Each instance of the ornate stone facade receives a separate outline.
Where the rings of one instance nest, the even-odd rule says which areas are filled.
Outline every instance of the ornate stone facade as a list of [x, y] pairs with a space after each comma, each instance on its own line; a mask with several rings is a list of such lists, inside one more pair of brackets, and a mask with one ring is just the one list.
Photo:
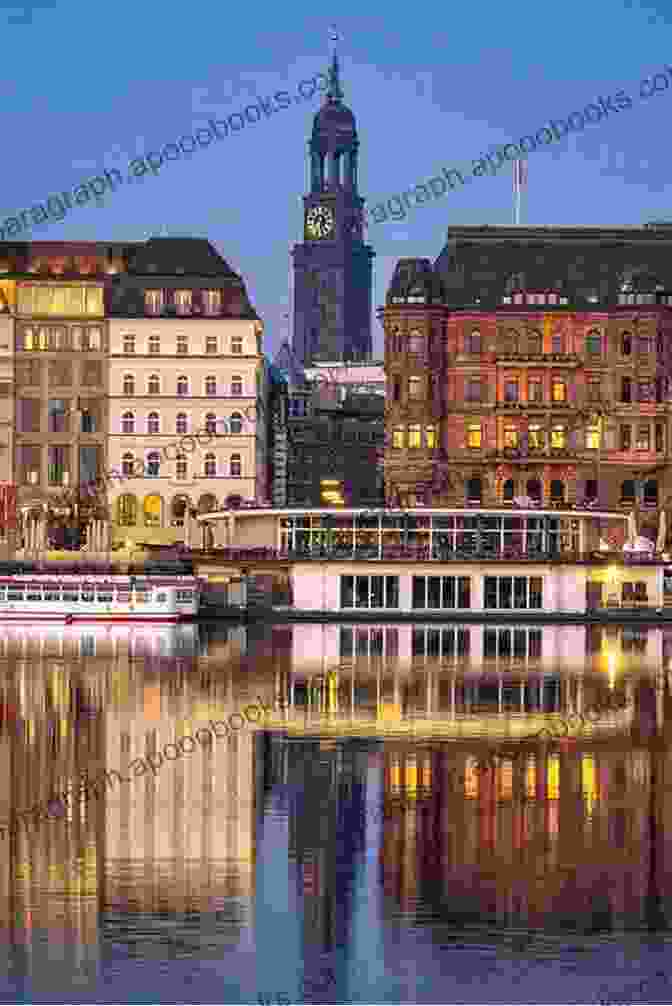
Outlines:
[[[387, 387], [385, 477], [386, 499], [389, 505], [513, 505], [516, 498], [527, 497], [547, 505], [595, 502], [604, 507], [633, 506], [654, 511], [670, 491], [672, 284], [672, 227], [648, 227], [621, 232], [621, 262], [600, 254], [614, 233], [578, 228], [461, 228], [449, 234], [448, 245], [433, 267], [429, 260], [400, 260], [379, 317], [384, 325]], [[554, 274], [579, 276], [578, 261], [582, 262], [580, 281], [554, 281]]]

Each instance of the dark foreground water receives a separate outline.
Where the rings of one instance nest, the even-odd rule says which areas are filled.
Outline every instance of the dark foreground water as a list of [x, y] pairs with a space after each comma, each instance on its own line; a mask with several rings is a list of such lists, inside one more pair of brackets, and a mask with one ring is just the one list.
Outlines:
[[[0, 843], [1, 1002], [69, 1003], [575, 1003], [672, 1001], [672, 956], [669, 952], [672, 698], [667, 629], [440, 626], [277, 625], [69, 629], [0, 628], [0, 823], [49, 799], [75, 780], [109, 770], [111, 782], [49, 807], [55, 819], [17, 825]], [[264, 729], [253, 723], [260, 702], [268, 707]]]

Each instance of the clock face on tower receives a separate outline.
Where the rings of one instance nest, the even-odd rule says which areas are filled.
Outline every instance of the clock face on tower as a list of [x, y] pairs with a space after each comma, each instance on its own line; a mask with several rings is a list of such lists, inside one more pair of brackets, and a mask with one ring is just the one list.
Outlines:
[[325, 238], [334, 230], [334, 215], [329, 207], [319, 205], [309, 210], [306, 217], [306, 230], [309, 236], [313, 238]]

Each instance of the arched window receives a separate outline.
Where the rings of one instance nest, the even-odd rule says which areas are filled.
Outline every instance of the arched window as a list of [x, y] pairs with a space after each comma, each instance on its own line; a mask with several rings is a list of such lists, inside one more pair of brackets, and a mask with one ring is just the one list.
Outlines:
[[159, 375], [155, 374], [149, 375], [147, 389], [148, 387], [148, 394], [160, 394], [160, 380]]
[[204, 460], [204, 473], [205, 477], [215, 477], [217, 474], [216, 456], [212, 453], [206, 453]]
[[466, 495], [468, 502], [476, 501], [480, 502], [482, 498], [482, 480], [478, 477], [470, 477], [466, 483]]
[[174, 496], [170, 508], [170, 521], [171, 527], [184, 527], [184, 520], [189, 504], [189, 496]]
[[400, 449], [404, 448], [405, 444], [405, 427], [398, 427], [393, 430], [392, 441], [392, 447], [396, 449]]
[[415, 376], [411, 376], [408, 380], [408, 394], [409, 400], [418, 400], [422, 399], [422, 378]]
[[555, 424], [551, 430], [551, 448], [558, 449], [562, 449], [566, 448], [567, 444], [566, 427], [562, 424]]
[[153, 334], [149, 336], [148, 343], [148, 351], [150, 355], [160, 355], [160, 336], [157, 334]]
[[176, 415], [176, 433], [180, 435], [185, 435], [188, 431], [188, 421], [187, 414], [181, 412]]
[[540, 480], [536, 479], [527, 479], [526, 490], [528, 497], [538, 502], [541, 502], [542, 494], [542, 486]]
[[216, 415], [212, 413], [208, 413], [205, 417], [205, 430], [207, 434], [215, 435], [217, 431], [217, 419]]
[[135, 460], [133, 453], [127, 452], [122, 455], [122, 474], [124, 478], [131, 478], [135, 476], [134, 462]]
[[238, 434], [242, 433], [243, 418], [241, 414], [237, 412], [233, 412], [231, 416], [229, 425], [231, 434]]
[[133, 412], [129, 411], [123, 413], [122, 418], [122, 434], [133, 434], [135, 431], [135, 417]]
[[197, 510], [200, 514], [212, 512], [217, 509], [217, 501], [215, 496], [211, 494], [204, 494], [199, 498]]
[[565, 496], [565, 483], [561, 480], [555, 479], [550, 482], [550, 490], [551, 500], [554, 502], [564, 502]]
[[176, 455], [175, 468], [176, 480], [187, 480], [187, 459], [185, 453], [179, 453]]
[[177, 396], [188, 396], [189, 392], [189, 382], [187, 376], [182, 375], [177, 378]]
[[503, 488], [503, 499], [506, 501], [513, 501], [515, 490], [515, 484], [513, 479], [508, 479], [504, 481]]
[[152, 451], [147, 454], [146, 472], [145, 473], [147, 477], [159, 477], [160, 473], [160, 455], [158, 451]]
[[137, 521], [138, 503], [137, 498], [132, 494], [126, 493], [119, 496], [117, 503], [117, 524], [124, 527], [136, 526]]
[[626, 356], [630, 356], [632, 353], [632, 334], [626, 331], [622, 333], [621, 338], [621, 355]]
[[143, 504], [143, 509], [144, 523], [145, 527], [162, 527], [162, 506], [163, 502], [161, 496], [157, 494], [151, 494], [145, 497]]
[[476, 354], [481, 354], [481, 335], [479, 330], [473, 330], [466, 338], [466, 346], [465, 348], [467, 353]]
[[171, 522], [171, 526], [180, 527], [184, 526], [185, 518], [189, 504], [189, 497], [180, 495], [173, 498], [170, 508]]
[[242, 396], [243, 392], [243, 384], [242, 377], [238, 375], [234, 375], [231, 379], [231, 395], [238, 397]]
[[416, 449], [421, 447], [421, 428], [420, 424], [410, 424], [408, 428], [408, 447]]
[[586, 343], [586, 353], [593, 355], [601, 355], [602, 351], [602, 334], [597, 330], [590, 330], [586, 336], [585, 345]]
[[135, 335], [127, 333], [123, 335], [123, 353], [129, 355], [135, 354]]
[[414, 330], [409, 333], [408, 340], [408, 348], [409, 352], [423, 354], [425, 347], [425, 337], [419, 330]]
[[233, 477], [237, 477], [241, 476], [242, 472], [241, 455], [239, 454], [232, 454], [230, 462], [230, 475]]
[[205, 392], [206, 396], [216, 396], [217, 392], [217, 381], [215, 375], [208, 375], [205, 379]]
[[657, 480], [648, 480], [644, 486], [644, 497], [643, 501], [646, 506], [657, 506], [658, 502], [658, 484]]
[[528, 355], [541, 355], [543, 351], [543, 342], [541, 333], [535, 330], [528, 333], [527, 337]]
[[147, 433], [152, 435], [160, 433], [160, 423], [159, 414], [156, 412], [150, 412], [147, 417]]
[[634, 502], [635, 496], [635, 484], [634, 480], [626, 480], [621, 483], [621, 502]]
[[125, 374], [123, 378], [123, 394], [127, 396], [133, 396], [135, 393], [135, 379], [134, 375], [130, 374]]

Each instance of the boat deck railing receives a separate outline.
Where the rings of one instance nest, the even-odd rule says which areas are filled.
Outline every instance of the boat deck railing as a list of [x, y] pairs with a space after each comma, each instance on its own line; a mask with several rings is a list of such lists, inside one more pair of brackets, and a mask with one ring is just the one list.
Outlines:
[[240, 563], [264, 561], [282, 562], [329, 561], [432, 561], [449, 562], [493, 561], [610, 564], [616, 562], [636, 566], [657, 564], [663, 561], [659, 554], [592, 551], [581, 552], [573, 550], [550, 549], [552, 550], [509, 548], [452, 549], [411, 546], [355, 547], [322, 546], [311, 550], [291, 550], [266, 547], [248, 548], [237, 548], [225, 547], [195, 551], [194, 557]]

